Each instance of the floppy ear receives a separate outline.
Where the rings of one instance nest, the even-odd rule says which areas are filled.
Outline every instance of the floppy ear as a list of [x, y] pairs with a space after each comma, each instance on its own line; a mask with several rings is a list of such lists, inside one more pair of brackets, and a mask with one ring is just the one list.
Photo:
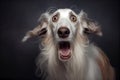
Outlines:
[[79, 26], [83, 27], [83, 30], [85, 34], [89, 34], [93, 33], [99, 36], [102, 36], [101, 28], [100, 27], [97, 23], [98, 22], [95, 22], [88, 18], [87, 14], [82, 10], [79, 15], [80, 17], [80, 23], [81, 25]]
[[47, 30], [48, 23], [49, 13], [45, 13], [41, 15], [39, 19], [39, 25], [32, 30], [28, 31], [22, 40], [22, 42], [24, 42], [31, 38], [38, 36], [42, 37], [43, 36], [46, 34]]

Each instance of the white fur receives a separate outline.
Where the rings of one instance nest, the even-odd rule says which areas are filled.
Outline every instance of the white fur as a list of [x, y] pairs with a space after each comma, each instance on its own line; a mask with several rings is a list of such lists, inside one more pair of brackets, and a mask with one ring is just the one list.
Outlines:
[[[57, 58], [57, 53], [55, 49], [56, 49], [54, 45], [53, 46], [51, 42], [50, 44], [45, 47], [40, 55], [43, 55], [43, 57], [38, 57], [38, 67], [42, 70], [46, 72], [47, 70], [47, 79], [50, 80], [100, 80], [102, 79], [100, 70], [95, 60], [95, 56], [96, 57], [99, 55], [98, 52], [94, 46], [95, 45], [90, 45], [86, 47], [86, 48], [90, 48], [86, 50], [85, 51], [85, 47], [79, 44], [80, 43], [75, 43], [75, 49], [73, 53], [74, 55], [70, 61], [64, 63], [60, 62]], [[94, 53], [91, 55], [90, 55], [91, 53], [87, 51], [90, 49], [92, 50], [90, 51]], [[92, 49], [93, 48], [95, 49]]]
[[[89, 44], [89, 42], [83, 33], [83, 27], [81, 23], [81, 15], [84, 13], [82, 12], [81, 11], [80, 15], [75, 14], [72, 10], [68, 9], [58, 9], [57, 11], [52, 14], [52, 15], [47, 18], [49, 18], [48, 22], [48, 26], [49, 25], [52, 25], [52, 29], [50, 26], [48, 27], [47, 28], [48, 32], [46, 37], [45, 40], [43, 40], [44, 45], [42, 46], [45, 47], [41, 50], [41, 54], [38, 56], [37, 60], [37, 64], [38, 68], [40, 68], [42, 72], [42, 74], [45, 74], [46, 80], [101, 80], [102, 78], [101, 74], [100, 69], [95, 59], [95, 58], [99, 58], [99, 53], [97, 49], [93, 44]], [[58, 28], [62, 26], [65, 26], [69, 28], [70, 30], [70, 34], [67, 40], [69, 39], [72, 43], [72, 55], [71, 59], [65, 62], [60, 61], [58, 58], [57, 47], [56, 42], [60, 40], [57, 33]], [[77, 17], [77, 22], [75, 23], [72, 23], [69, 18], [69, 12], [73, 12]], [[51, 16], [53, 16], [53, 15], [58, 12], [60, 13], [60, 17], [58, 22], [54, 23], [51, 20]], [[48, 40], [45, 44], [44, 41], [47, 39]], [[77, 23], [80, 23], [79, 26]], [[53, 35], [52, 33], [53, 30]]]

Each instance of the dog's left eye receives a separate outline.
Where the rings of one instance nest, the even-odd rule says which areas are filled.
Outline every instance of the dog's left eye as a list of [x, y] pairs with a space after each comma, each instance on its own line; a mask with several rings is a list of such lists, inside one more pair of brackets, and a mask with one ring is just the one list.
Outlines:
[[70, 18], [70, 19], [72, 22], [76, 22], [77, 21], [77, 17], [75, 15], [71, 15]]

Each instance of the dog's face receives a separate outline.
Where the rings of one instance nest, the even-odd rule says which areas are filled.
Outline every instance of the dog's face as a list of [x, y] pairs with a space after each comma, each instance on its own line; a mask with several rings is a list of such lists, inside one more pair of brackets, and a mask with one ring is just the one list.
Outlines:
[[51, 14], [47, 13], [43, 13], [45, 14], [41, 15], [40, 20], [40, 26], [36, 28], [32, 31], [30, 31], [31, 33], [29, 33], [27, 34], [27, 38], [31, 36], [31, 34], [32, 33], [32, 35], [37, 35], [41, 36], [46, 35], [52, 35], [52, 37], [54, 40], [56, 47], [57, 52], [58, 50], [58, 56], [60, 61], [67, 61], [71, 58], [73, 54], [72, 55], [73, 48], [72, 43], [73, 45], [75, 40], [77, 36], [77, 35], [84, 36], [86, 36], [91, 33], [94, 33], [98, 35], [102, 35], [101, 34], [100, 28], [95, 24], [97, 23], [95, 23], [88, 18], [86, 13], [82, 11], [78, 14], [76, 14], [73, 10], [69, 9], [59, 9], [57, 10]]
[[56, 11], [51, 15], [51, 16], [50, 20], [52, 33], [53, 33], [54, 39], [55, 41], [57, 46], [58, 56], [61, 61], [65, 61], [71, 58], [72, 48], [72, 46], [71, 48], [74, 39], [76, 35], [75, 35], [77, 31], [78, 27], [79, 20], [79, 16], [73, 11], [70, 9], [60, 9]]
[[54, 36], [57, 42], [58, 41], [63, 41], [67, 40], [68, 41], [72, 41], [70, 40], [74, 37], [72, 36], [75, 35], [76, 29], [77, 27], [76, 26], [79, 21], [78, 17], [79, 16], [72, 11], [73, 10], [67, 9], [60, 9], [58, 10], [51, 15], [51, 17], [50, 21], [52, 25], [52, 27], [51, 27], [54, 34]]

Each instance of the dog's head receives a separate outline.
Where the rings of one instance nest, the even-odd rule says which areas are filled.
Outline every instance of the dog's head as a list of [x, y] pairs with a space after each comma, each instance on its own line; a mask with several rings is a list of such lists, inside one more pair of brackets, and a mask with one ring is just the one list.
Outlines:
[[[69, 9], [59, 9], [53, 12], [52, 13], [48, 12], [42, 14], [39, 20], [40, 22], [40, 24], [34, 29], [33, 30], [28, 32], [24, 38], [23, 41], [25, 41], [29, 38], [33, 37], [34, 36], [42, 36], [51, 35], [53, 39], [56, 46], [56, 49], [58, 53], [59, 60], [64, 61], [66, 61], [71, 58], [72, 55], [73, 45], [76, 39], [77, 39], [81, 38], [86, 39], [88, 35], [89, 34], [93, 33], [97, 35], [101, 36], [102, 34], [100, 27], [98, 26], [96, 22], [94, 22], [90, 19], [88, 18], [86, 13], [82, 11], [78, 14], [76, 14], [73, 10]], [[81, 40], [83, 39], [79, 39]], [[78, 37], [79, 35], [79, 38]]]

